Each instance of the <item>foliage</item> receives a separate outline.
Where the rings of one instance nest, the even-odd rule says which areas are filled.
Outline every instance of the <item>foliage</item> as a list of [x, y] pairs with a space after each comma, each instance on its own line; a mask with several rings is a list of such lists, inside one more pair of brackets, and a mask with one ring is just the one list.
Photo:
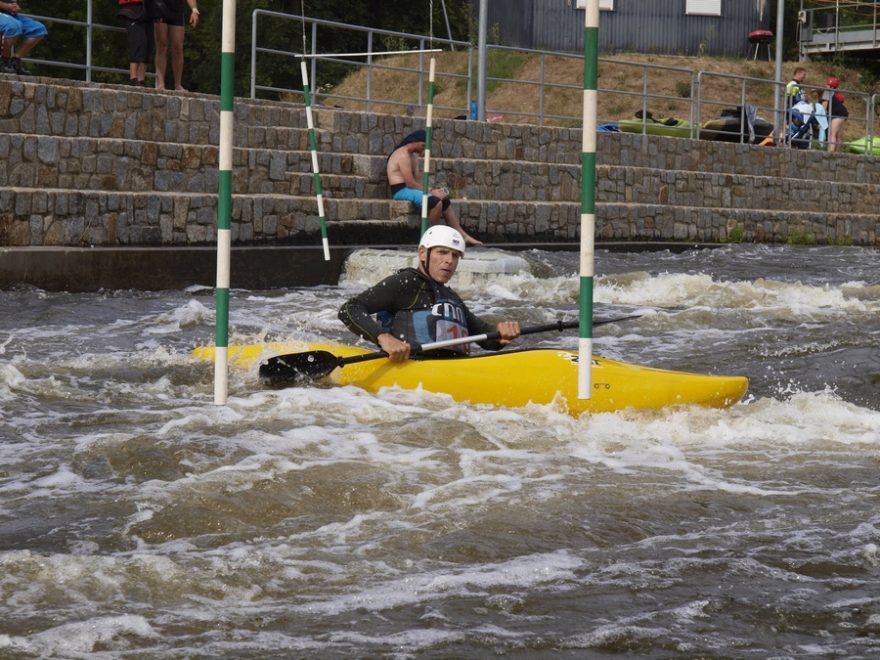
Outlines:
[[786, 243], [790, 245], [816, 245], [817, 243], [816, 235], [802, 228], [795, 228], [790, 231], [786, 238]]
[[690, 81], [677, 81], [675, 85], [676, 93], [679, 97], [687, 99], [691, 98], [692, 94], [692, 87]]
[[745, 236], [744, 228], [741, 224], [737, 224], [727, 232], [727, 236], [724, 242], [729, 243], [743, 243]]
[[[235, 93], [242, 96], [250, 92], [251, 17], [256, 9], [295, 15], [303, 11], [308, 17], [394, 31], [428, 35], [433, 27], [434, 36], [446, 38], [446, 19], [440, 2], [392, 0], [366, 0], [358, 3], [347, 0], [236, 0], [236, 40]], [[200, 5], [200, 22], [196, 30], [187, 26], [185, 47], [184, 86], [191, 90], [217, 94], [220, 88], [220, 62], [223, 0], [203, 1]], [[94, 79], [99, 82], [122, 82], [128, 79], [127, 46], [120, 22], [116, 17], [118, 3], [112, 0], [93, 0], [93, 23], [105, 27], [94, 31], [92, 59], [94, 67], [114, 69], [118, 72], [95, 73]], [[86, 28], [46, 19], [50, 34], [33, 52], [33, 58], [59, 61], [82, 66], [85, 62]], [[302, 22], [268, 17], [259, 21], [258, 43], [265, 48], [300, 53], [303, 49]], [[259, 55], [259, 85], [297, 89], [301, 87], [299, 58], [269, 53]], [[82, 22], [86, 21], [87, 3], [82, 0], [44, 0], [37, 5], [31, 0], [22, 0], [24, 11], [47, 18]], [[318, 31], [316, 50], [322, 53], [364, 51], [366, 37], [353, 32], [321, 27]], [[445, 0], [453, 40], [468, 40], [472, 22], [469, 0]], [[340, 63], [322, 67], [320, 85], [335, 84], [350, 71], [350, 67]], [[37, 74], [83, 79], [83, 70], [43, 65], [35, 68]], [[306, 36], [306, 48], [311, 50], [311, 31]], [[376, 41], [373, 48], [378, 50], [382, 41]], [[433, 4], [433, 17], [427, 10]]]

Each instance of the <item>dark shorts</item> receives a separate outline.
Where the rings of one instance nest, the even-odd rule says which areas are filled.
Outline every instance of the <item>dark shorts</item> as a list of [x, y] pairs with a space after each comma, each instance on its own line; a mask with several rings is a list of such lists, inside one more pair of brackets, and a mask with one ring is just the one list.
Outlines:
[[150, 22], [129, 22], [127, 25], [127, 30], [129, 58], [129, 63], [149, 63], [150, 61], [154, 42], [153, 31], [153, 24]]
[[165, 23], [170, 26], [179, 26], [181, 27], [185, 25], [184, 6], [183, 0], [154, 0], [153, 13], [155, 22]]

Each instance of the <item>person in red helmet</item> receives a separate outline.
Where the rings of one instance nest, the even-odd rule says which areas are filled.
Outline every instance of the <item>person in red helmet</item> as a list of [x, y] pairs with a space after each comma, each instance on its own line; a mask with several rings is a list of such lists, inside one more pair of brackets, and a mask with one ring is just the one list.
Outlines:
[[826, 81], [827, 89], [822, 93], [821, 103], [830, 120], [829, 124], [827, 152], [838, 152], [842, 143], [841, 137], [843, 126], [848, 116], [848, 111], [844, 103], [845, 97], [839, 90], [840, 82], [837, 77], [831, 76]]

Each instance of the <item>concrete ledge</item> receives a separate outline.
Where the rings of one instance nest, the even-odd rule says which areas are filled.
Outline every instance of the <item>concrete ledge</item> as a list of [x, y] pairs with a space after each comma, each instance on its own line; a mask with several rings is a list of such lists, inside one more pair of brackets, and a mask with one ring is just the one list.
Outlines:
[[[0, 248], [0, 290], [17, 285], [29, 285], [50, 291], [85, 292], [107, 289], [126, 289], [149, 290], [176, 289], [198, 284], [213, 287], [216, 283], [216, 247], [135, 248], [59, 248]], [[309, 286], [337, 283], [349, 248], [331, 248], [331, 261], [324, 261], [322, 247], [285, 246], [281, 247], [233, 247], [231, 254], [231, 288], [260, 289], [293, 286]]]
[[[216, 286], [216, 247], [171, 247], [103, 248], [43, 247], [0, 248], [0, 290], [25, 285], [49, 291], [88, 292], [109, 289], [159, 290], [184, 288], [191, 285]], [[259, 289], [338, 284], [347, 259], [353, 251], [364, 248], [385, 249], [400, 249], [404, 242], [397, 245], [370, 245], [330, 247], [330, 261], [324, 261], [321, 246], [257, 246], [233, 247], [231, 255], [231, 284], [232, 288]], [[596, 249], [622, 252], [660, 250], [680, 252], [688, 249], [714, 247], [718, 245], [681, 242], [596, 242]], [[553, 251], [578, 251], [578, 242], [492, 244], [492, 248], [514, 251], [538, 249]], [[410, 248], [415, 252], [415, 241]]]

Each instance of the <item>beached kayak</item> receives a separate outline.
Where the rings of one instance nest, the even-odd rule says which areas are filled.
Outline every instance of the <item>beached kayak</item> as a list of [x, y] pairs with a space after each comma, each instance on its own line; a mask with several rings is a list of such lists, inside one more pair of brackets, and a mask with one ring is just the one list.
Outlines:
[[619, 130], [623, 132], [683, 138], [689, 138], [694, 137], [696, 132], [694, 127], [690, 122], [683, 120], [670, 119], [665, 121], [644, 120], [640, 119], [634, 119], [630, 120], [622, 120], [618, 122]]
[[[354, 385], [375, 393], [384, 387], [421, 388], [431, 392], [446, 393], [460, 401], [515, 407], [530, 404], [552, 404], [572, 414], [615, 411], [626, 409], [656, 409], [678, 405], [697, 405], [711, 407], [726, 407], [738, 402], [747, 390], [749, 380], [741, 376], [706, 375], [644, 367], [594, 356], [592, 399], [582, 400], [577, 397], [577, 352], [558, 349], [524, 349], [481, 354], [465, 358], [417, 359], [396, 363], [383, 359], [349, 364], [335, 370], [320, 382], [342, 385]], [[275, 343], [229, 347], [229, 364], [252, 369], [256, 363], [275, 355], [304, 351], [328, 351], [343, 358], [373, 352], [362, 348], [333, 344]], [[213, 360], [214, 347], [201, 347], [192, 352], [196, 358]]]
[[880, 136], [874, 136], [871, 140], [871, 147], [868, 146], [868, 138], [864, 137], [857, 140], [850, 141], [845, 143], [844, 148], [848, 153], [862, 154], [869, 153], [872, 155], [880, 155]]

